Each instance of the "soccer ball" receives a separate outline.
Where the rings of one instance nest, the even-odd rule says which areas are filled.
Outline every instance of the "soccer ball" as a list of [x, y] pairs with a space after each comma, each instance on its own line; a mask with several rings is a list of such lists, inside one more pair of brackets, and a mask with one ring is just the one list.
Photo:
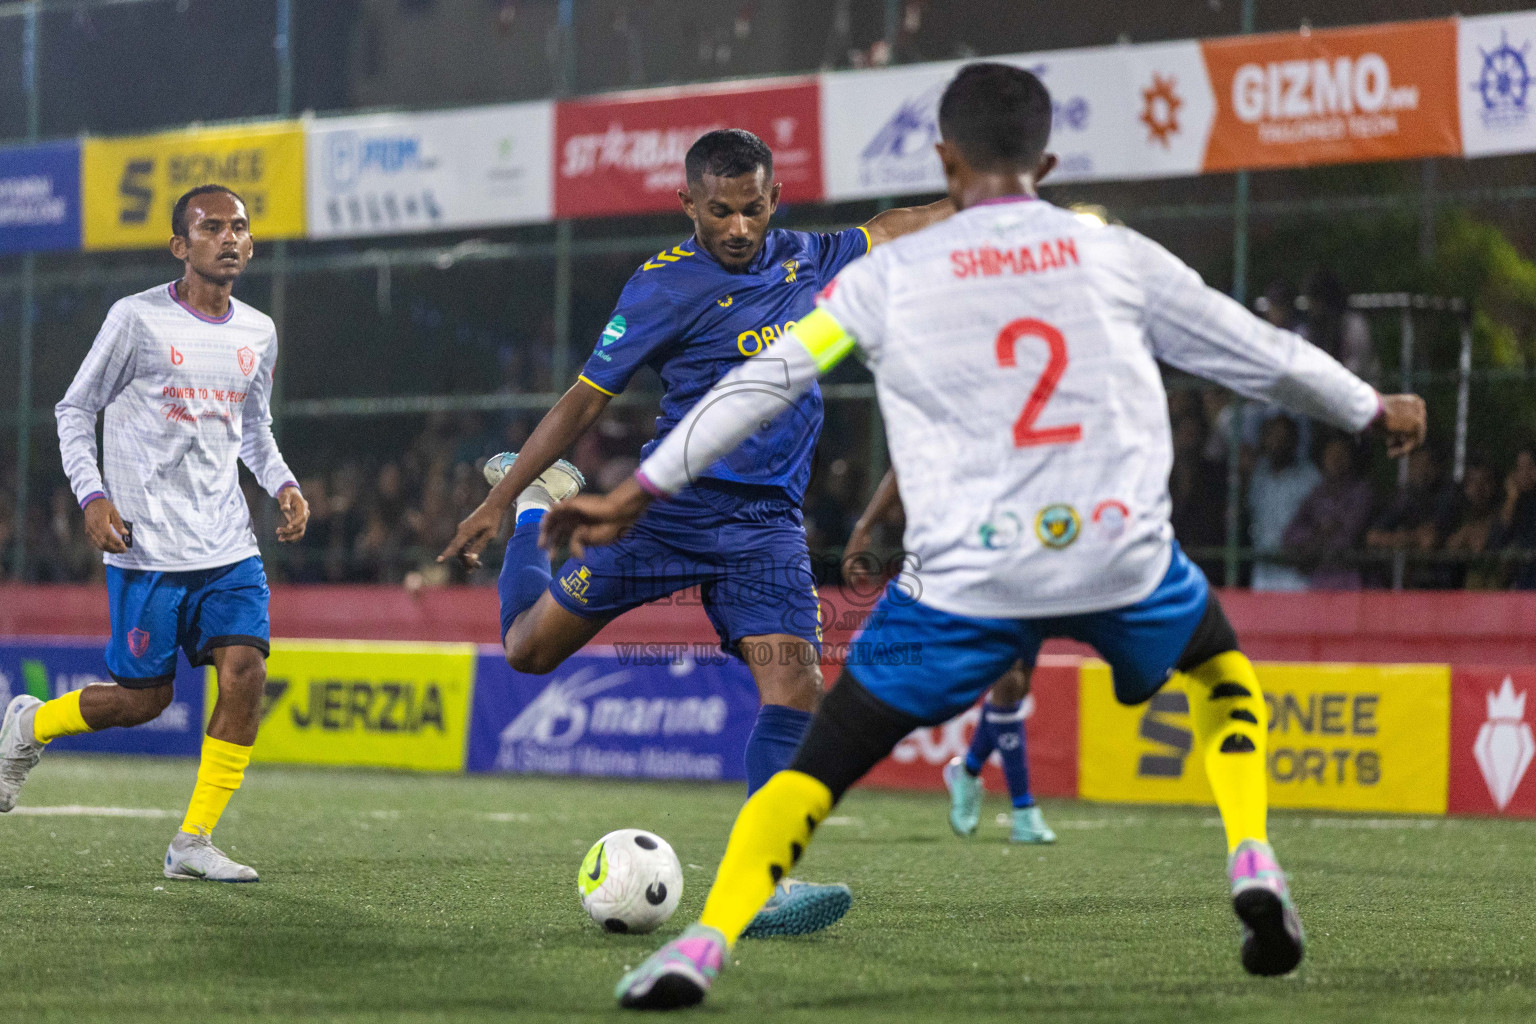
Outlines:
[[638, 829], [621, 829], [605, 835], [586, 854], [578, 875], [578, 890], [583, 908], [605, 931], [617, 933], [644, 933], [652, 931], [666, 921], [676, 909], [683, 887], [681, 866], [671, 845], [653, 833]]

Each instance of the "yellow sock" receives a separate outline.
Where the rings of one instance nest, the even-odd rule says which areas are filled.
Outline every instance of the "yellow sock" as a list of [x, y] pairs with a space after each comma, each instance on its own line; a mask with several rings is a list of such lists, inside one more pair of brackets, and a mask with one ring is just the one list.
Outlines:
[[829, 813], [833, 803], [831, 791], [820, 781], [802, 772], [787, 770], [776, 773], [744, 806], [737, 819], [699, 923], [718, 929], [732, 945], [773, 893], [774, 887], [801, 857], [815, 827]]
[[1230, 854], [1246, 838], [1267, 842], [1267, 710], [1252, 664], [1243, 654], [1233, 651], [1213, 657], [1189, 672], [1188, 696], [1195, 736], [1226, 832]]
[[205, 735], [196, 784], [181, 831], [191, 834], [209, 835], [217, 824], [232, 795], [242, 784], [244, 771], [250, 760], [252, 747], [238, 745]]
[[34, 714], [33, 731], [37, 742], [46, 744], [59, 737], [86, 733], [94, 731], [84, 720], [80, 708], [82, 691], [75, 690], [41, 705]]

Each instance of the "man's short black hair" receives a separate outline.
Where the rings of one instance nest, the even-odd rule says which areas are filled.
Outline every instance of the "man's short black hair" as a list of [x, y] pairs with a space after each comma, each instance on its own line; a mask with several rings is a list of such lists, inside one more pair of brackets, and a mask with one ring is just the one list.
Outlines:
[[995, 62], [981, 62], [963, 66], [946, 88], [939, 103], [939, 124], [942, 138], [956, 147], [970, 165], [981, 171], [1033, 171], [1046, 150], [1052, 122], [1052, 104], [1048, 90], [1034, 74], [1021, 68]]
[[773, 158], [771, 150], [759, 137], [743, 129], [718, 129], [704, 134], [690, 148], [685, 157], [686, 178], [689, 184], [701, 182], [704, 175], [731, 178], [752, 173], [761, 166], [770, 182], [773, 174]]
[[220, 184], [204, 184], [190, 189], [178, 199], [173, 209], [171, 223], [174, 236], [187, 237], [189, 232], [189, 225], [187, 219], [187, 211], [191, 200], [201, 195], [220, 192], [227, 194], [244, 205], [243, 198], [231, 189]]

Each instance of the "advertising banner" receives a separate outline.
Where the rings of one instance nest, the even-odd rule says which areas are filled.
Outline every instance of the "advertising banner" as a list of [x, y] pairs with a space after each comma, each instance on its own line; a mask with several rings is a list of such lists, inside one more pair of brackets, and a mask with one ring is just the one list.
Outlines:
[[[1268, 770], [1270, 803], [1276, 807], [1408, 813], [1445, 813], [1447, 804], [1450, 673], [1448, 666], [1261, 663], [1256, 667], [1269, 712]], [[1195, 754], [1184, 677], [1177, 676], [1148, 703], [1128, 708], [1114, 701], [1108, 666], [1094, 660], [1083, 665], [1080, 701], [1080, 796], [1096, 800], [1159, 803], [1210, 803], [1212, 799], [1201, 758]]]
[[[1077, 793], [1078, 729], [1078, 660], [1045, 658], [1038, 664], [1032, 677], [1032, 691], [1025, 704], [1026, 751], [1032, 792], [1038, 796], [1076, 797]], [[865, 777], [864, 785], [899, 789], [944, 789], [940, 769], [953, 758], [966, 753], [980, 716], [980, 704], [942, 726], [917, 730], [902, 741], [891, 754]], [[1003, 795], [1008, 791], [995, 754], [983, 770], [982, 777], [987, 791]]]
[[727, 127], [744, 128], [759, 136], [774, 152], [774, 178], [783, 184], [784, 203], [816, 202], [823, 196], [818, 84], [816, 78], [794, 78], [623, 93], [557, 104], [555, 119], [555, 214], [560, 218], [678, 210], [676, 192], [684, 183], [684, 157], [691, 144], [704, 132]]
[[1536, 694], [1536, 669], [1454, 668], [1452, 675], [1452, 693], [1448, 811], [1452, 813], [1493, 814], [1536, 818], [1536, 772], [1530, 771], [1536, 748], [1531, 722], [1536, 721], [1535, 701], [1527, 699]]
[[1455, 20], [1448, 19], [1211, 40], [1201, 43], [1217, 106], [1204, 165], [1206, 171], [1388, 160], [1460, 154], [1460, 143]]
[[715, 780], [744, 780], [744, 750], [760, 704], [749, 670], [739, 662], [660, 644], [585, 648], [548, 676], [523, 675], [508, 667], [499, 649], [479, 658], [467, 764], [470, 771]]
[[84, 247], [91, 250], [163, 247], [170, 236], [170, 214], [177, 199], [190, 188], [207, 183], [223, 184], [242, 196], [251, 218], [251, 231], [257, 242], [304, 236], [304, 134], [297, 120], [210, 129], [192, 129], [131, 138], [86, 139], [83, 145]]
[[[46, 701], [90, 685], [112, 683], [104, 661], [105, 638], [88, 640], [27, 638], [0, 640], [0, 708], [24, 692]], [[178, 655], [172, 702], [155, 720], [133, 728], [105, 730], [99, 733], [62, 737], [51, 742], [49, 750], [104, 753], [130, 753], [169, 756], [198, 756], [205, 722], [203, 675]]]
[[0, 255], [25, 252], [76, 249], [81, 245], [80, 175], [81, 151], [76, 141], [27, 147], [0, 148]]
[[1529, 11], [1458, 19], [1458, 90], [1464, 156], [1474, 157], [1536, 150], [1536, 12]]
[[[452, 771], [462, 770], [476, 649], [473, 645], [330, 641], [274, 640], [267, 666], [267, 682], [253, 760], [259, 762], [363, 766]], [[215, 691], [211, 668], [207, 676], [210, 709]]]
[[552, 173], [553, 103], [533, 102], [418, 114], [390, 114], [320, 119], [307, 123], [308, 231], [310, 238], [360, 237], [551, 221], [553, 216]]

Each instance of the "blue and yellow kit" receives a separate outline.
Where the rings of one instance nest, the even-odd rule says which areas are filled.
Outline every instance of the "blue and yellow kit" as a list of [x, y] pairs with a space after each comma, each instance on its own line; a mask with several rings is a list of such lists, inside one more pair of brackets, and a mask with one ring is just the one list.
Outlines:
[[[609, 618], [644, 603], [696, 585], [725, 649], [733, 653], [742, 637], [787, 633], [819, 645], [818, 608], [800, 511], [823, 418], [822, 394], [814, 387], [733, 454], [706, 470], [693, 486], [651, 507], [631, 532], [614, 545], [588, 550], [586, 559], [570, 559], [553, 578], [550, 592], [566, 609], [588, 618]], [[771, 230], [753, 262], [741, 273], [726, 269], [693, 239], [653, 256], [632, 276], [581, 375], [581, 381], [608, 394], [619, 394], [642, 365], [654, 369], [664, 384], [655, 438], [642, 451], [646, 455], [733, 366], [765, 349], [814, 308], [814, 297], [846, 264], [868, 252], [868, 231], [857, 228], [832, 234]]]

